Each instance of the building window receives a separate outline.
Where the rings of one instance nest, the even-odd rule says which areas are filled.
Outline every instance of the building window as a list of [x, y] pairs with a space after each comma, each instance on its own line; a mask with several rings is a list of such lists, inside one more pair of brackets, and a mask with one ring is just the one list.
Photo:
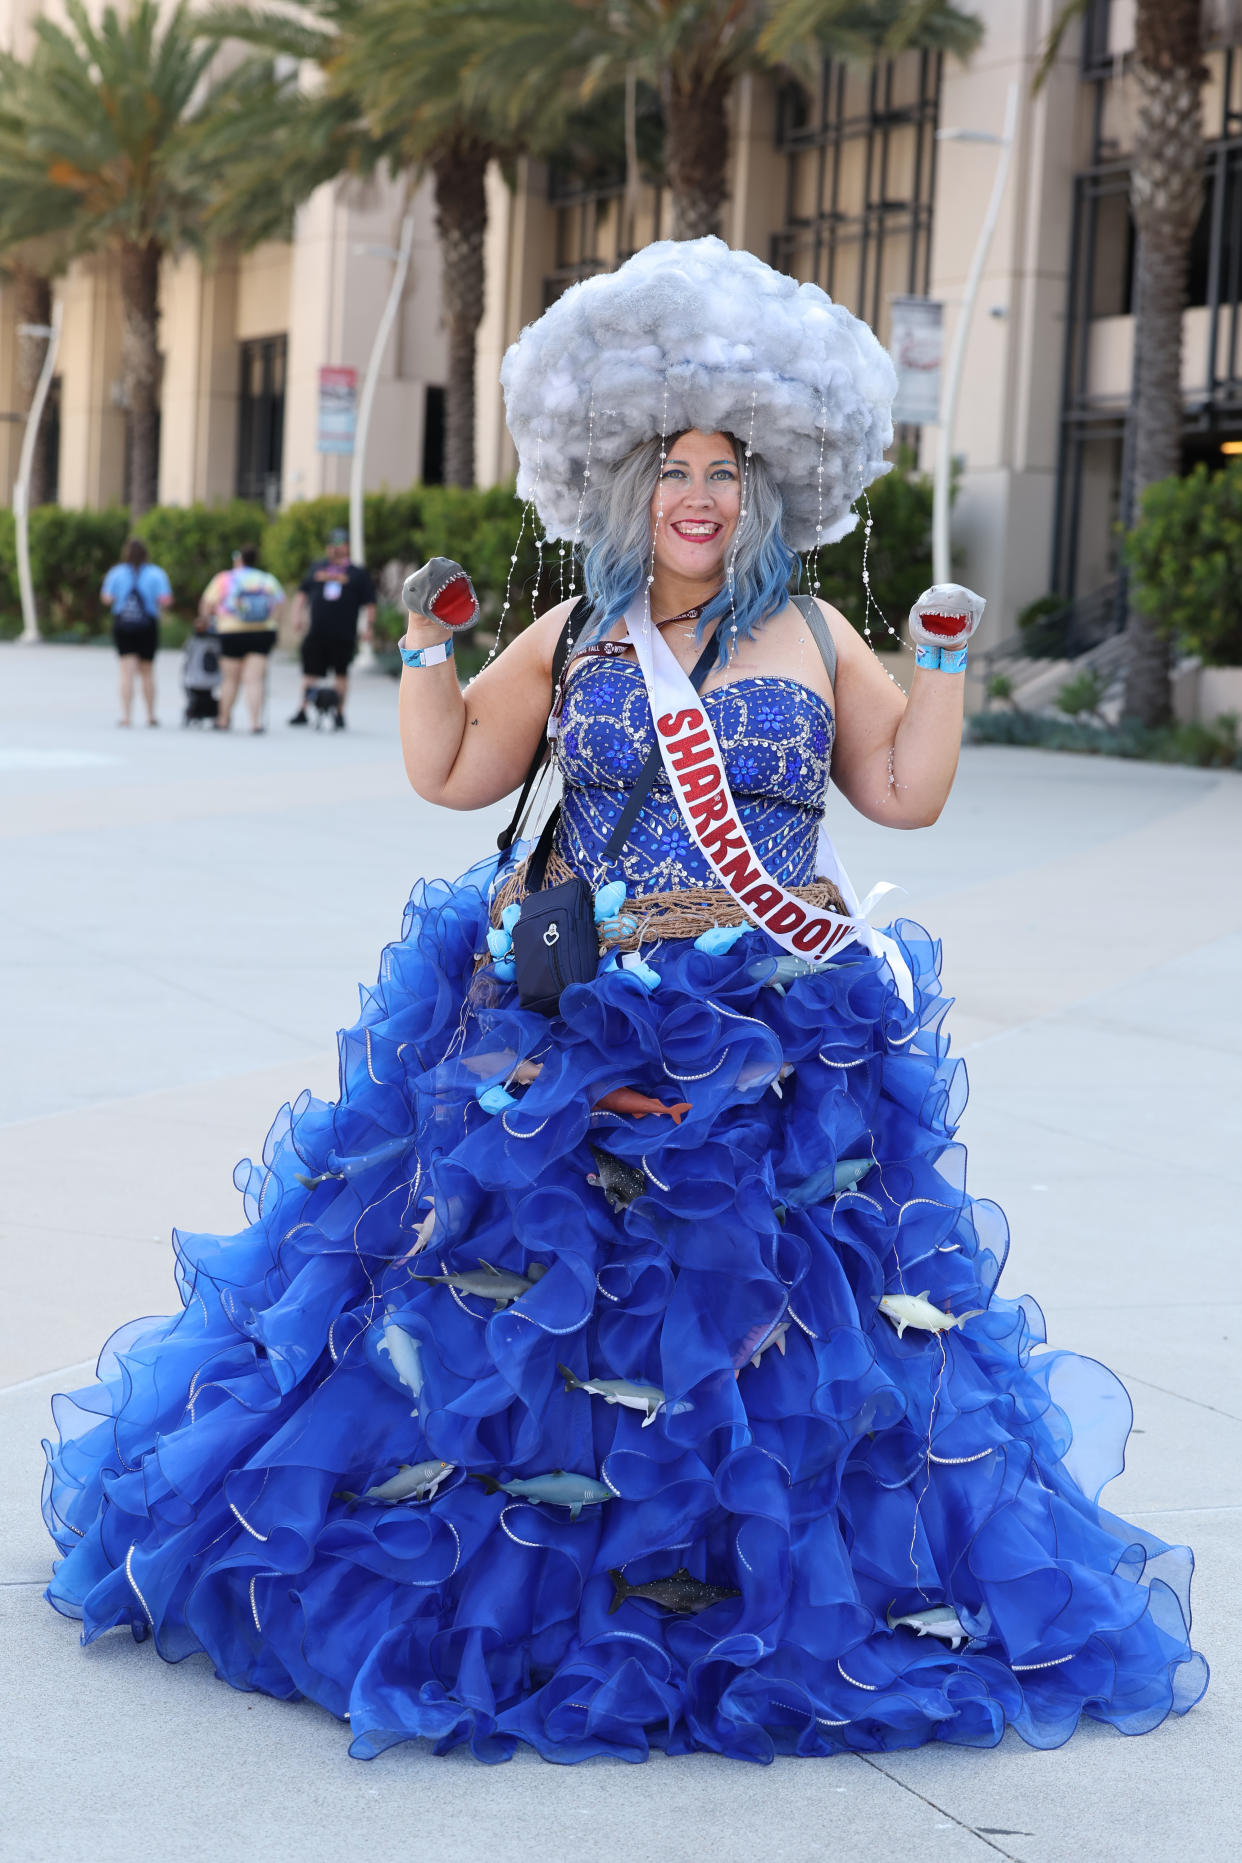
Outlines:
[[887, 342], [890, 300], [897, 295], [926, 295], [929, 282], [935, 147], [941, 76], [940, 54], [909, 52], [866, 67], [826, 58], [815, 94], [791, 83], [778, 92], [776, 146], [787, 157], [783, 223], [771, 240], [771, 261], [776, 268], [818, 285], [866, 322]]
[[425, 484], [443, 484], [444, 468], [446, 392], [444, 386], [428, 385], [425, 394], [421, 482]]
[[240, 351], [239, 421], [236, 490], [239, 497], [262, 503], [269, 511], [279, 507], [281, 496], [287, 338], [284, 334], [242, 342]]
[[[1123, 54], [1109, 42], [1110, 8], [1098, 0], [1085, 19], [1082, 73], [1091, 90], [1092, 137], [1090, 166], [1076, 177], [1067, 298], [1059, 463], [1052, 571], [1052, 588], [1066, 597], [1091, 596], [1118, 568], [1117, 526], [1132, 522], [1131, 456], [1125, 439], [1131, 392], [1126, 325], [1108, 322], [1132, 317], [1136, 239], [1129, 205], [1131, 156], [1127, 145], [1135, 101]], [[1220, 45], [1210, 55], [1210, 93], [1219, 100], [1216, 134], [1204, 144], [1205, 198], [1190, 249], [1185, 339], [1189, 373], [1183, 431], [1183, 465], [1223, 463], [1221, 443], [1242, 433], [1242, 49]]]
[[636, 132], [640, 181], [632, 211], [627, 211], [623, 103], [619, 93], [609, 94], [571, 120], [560, 152], [548, 162], [548, 200], [554, 214], [554, 269], [544, 277], [543, 308], [549, 307], [573, 282], [596, 273], [614, 270], [637, 250], [668, 233], [662, 225], [667, 195], [659, 180], [663, 166], [663, 133], [660, 104], [656, 92], [640, 81], [636, 101]]

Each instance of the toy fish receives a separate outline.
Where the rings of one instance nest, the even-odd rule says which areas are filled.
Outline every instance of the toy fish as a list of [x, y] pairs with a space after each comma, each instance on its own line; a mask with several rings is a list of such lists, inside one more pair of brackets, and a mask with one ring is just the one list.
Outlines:
[[742, 1357], [753, 1367], [757, 1368], [766, 1352], [774, 1346], [783, 1357], [786, 1353], [786, 1336], [790, 1329], [791, 1322], [783, 1320], [777, 1322], [761, 1337], [756, 1349], [752, 1353], [749, 1349], [751, 1341], [754, 1337], [753, 1333], [744, 1341]]
[[529, 1085], [535, 1081], [543, 1070], [543, 1064], [529, 1059], [522, 1059], [517, 1063], [505, 1084]]
[[413, 1279], [427, 1283], [447, 1285], [462, 1293], [494, 1300], [496, 1312], [509, 1306], [532, 1288], [547, 1272], [547, 1264], [538, 1262], [532, 1263], [524, 1276], [510, 1271], [500, 1271], [481, 1259], [479, 1269], [435, 1275], [414, 1275]]
[[615, 918], [626, 901], [626, 884], [622, 881], [615, 881], [602, 886], [594, 895], [594, 917], [597, 924], [604, 924]]
[[427, 1460], [414, 1465], [400, 1465], [396, 1474], [383, 1483], [358, 1495], [342, 1490], [340, 1497], [351, 1502], [372, 1502], [378, 1504], [391, 1505], [404, 1500], [431, 1500], [442, 1484], [455, 1470], [456, 1465], [438, 1460]]
[[940, 1605], [894, 1617], [891, 1604], [885, 1618], [890, 1629], [901, 1627], [911, 1628], [919, 1637], [931, 1636], [945, 1642], [955, 1651], [970, 1640], [971, 1634], [961, 1623], [954, 1606]]
[[593, 1110], [607, 1110], [640, 1118], [652, 1114], [669, 1115], [678, 1126], [683, 1117], [692, 1110], [691, 1103], [684, 1102], [673, 1105], [667, 1105], [650, 1096], [628, 1087], [622, 1087], [613, 1090], [594, 1103]]
[[332, 1150], [327, 1153], [325, 1169], [317, 1175], [297, 1174], [296, 1180], [310, 1191], [329, 1179], [351, 1179], [401, 1156], [414, 1143], [414, 1134], [410, 1133], [390, 1140], [364, 1153], [344, 1155]]
[[944, 1332], [963, 1325], [965, 1321], [986, 1311], [978, 1308], [956, 1316], [938, 1308], [929, 1301], [929, 1289], [919, 1295], [885, 1294], [879, 1302], [879, 1309], [895, 1326], [900, 1338], [907, 1327], [932, 1333]]
[[569, 1508], [571, 1519], [577, 1520], [584, 1506], [602, 1504], [614, 1498], [613, 1491], [601, 1482], [577, 1473], [559, 1470], [528, 1478], [514, 1478], [503, 1483], [486, 1474], [472, 1474], [470, 1478], [480, 1482], [488, 1493], [504, 1492], [516, 1498], [565, 1506]]
[[647, 1191], [648, 1183], [645, 1173], [599, 1147], [592, 1144], [590, 1148], [597, 1165], [597, 1173], [588, 1175], [586, 1183], [602, 1189], [611, 1208], [618, 1212]]
[[752, 928], [748, 923], [735, 926], [713, 926], [694, 940], [694, 948], [711, 955], [718, 955], [726, 953], [736, 941], [748, 933]]
[[558, 1363], [558, 1368], [564, 1379], [565, 1391], [581, 1390], [590, 1395], [600, 1395], [609, 1404], [646, 1412], [642, 1427], [650, 1426], [665, 1403], [665, 1392], [654, 1385], [639, 1385], [623, 1379], [595, 1379], [581, 1380], [567, 1366]]
[[760, 982], [762, 987], [773, 989], [783, 996], [786, 992], [786, 985], [804, 976], [818, 972], [823, 966], [791, 954], [784, 954], [774, 960], [765, 958], [750, 966], [748, 974]]
[[334, 1151], [328, 1152], [327, 1161], [329, 1171], [340, 1175], [348, 1180], [401, 1156], [414, 1143], [414, 1133], [409, 1133], [390, 1140], [364, 1153], [342, 1156]]
[[419, 1341], [387, 1317], [377, 1350], [388, 1355], [394, 1373], [414, 1399], [415, 1409], [412, 1414], [417, 1415], [417, 1405], [425, 1379], [421, 1358]]
[[620, 1570], [610, 1569], [609, 1574], [614, 1586], [614, 1596], [609, 1608], [610, 1615], [630, 1598], [640, 1598], [651, 1602], [674, 1614], [696, 1614], [723, 1600], [740, 1597], [741, 1593], [736, 1589], [713, 1586], [693, 1578], [683, 1566], [670, 1576], [638, 1585], [630, 1585]]
[[427, 1215], [416, 1229], [414, 1246], [407, 1252], [406, 1260], [423, 1251], [431, 1240], [435, 1230], [436, 1218], [434, 1203], [430, 1203]]
[[808, 1207], [853, 1188], [871, 1169], [875, 1161], [870, 1156], [863, 1158], [841, 1159], [832, 1167], [826, 1167], [812, 1175], [787, 1193], [786, 1204], [792, 1207]]

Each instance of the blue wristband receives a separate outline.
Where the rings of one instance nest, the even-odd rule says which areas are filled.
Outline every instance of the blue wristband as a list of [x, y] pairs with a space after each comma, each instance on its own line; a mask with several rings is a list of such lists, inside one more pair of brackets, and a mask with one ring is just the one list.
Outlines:
[[929, 670], [938, 670], [949, 674], [964, 673], [967, 663], [967, 647], [956, 648], [918, 644], [915, 655], [917, 666]]
[[400, 643], [399, 651], [404, 666], [414, 668], [424, 668], [452, 659], [454, 655], [454, 639], [450, 637], [442, 642], [425, 648], [415, 649]]

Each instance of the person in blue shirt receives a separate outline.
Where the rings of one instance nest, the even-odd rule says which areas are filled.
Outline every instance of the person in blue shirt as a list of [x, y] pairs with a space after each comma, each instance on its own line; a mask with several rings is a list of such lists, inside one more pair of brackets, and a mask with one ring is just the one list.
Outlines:
[[172, 605], [173, 593], [166, 571], [148, 560], [147, 546], [138, 538], [130, 538], [125, 546], [122, 561], [109, 568], [101, 588], [101, 601], [112, 610], [114, 640], [119, 658], [121, 716], [117, 723], [125, 728], [131, 725], [135, 674], [139, 674], [150, 727], [157, 725], [154, 662], [159, 641], [158, 614]]

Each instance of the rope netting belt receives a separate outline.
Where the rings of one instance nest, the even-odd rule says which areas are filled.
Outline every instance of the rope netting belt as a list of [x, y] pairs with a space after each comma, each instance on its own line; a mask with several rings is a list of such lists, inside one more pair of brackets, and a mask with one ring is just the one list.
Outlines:
[[[600, 952], [631, 951], [660, 940], [694, 939], [712, 927], [738, 925], [749, 922], [740, 905], [722, 888], [705, 886], [641, 894], [625, 901], [620, 917], [634, 922], [634, 931], [615, 936], [601, 935]], [[837, 888], [828, 880], [817, 880], [808, 885], [787, 889], [800, 899], [817, 908], [843, 914], [848, 910]], [[491, 906], [491, 924], [496, 927], [506, 906], [526, 898], [526, 861], [520, 863], [496, 894]], [[574, 871], [554, 849], [548, 861], [544, 885], [551, 886], [572, 879]]]

